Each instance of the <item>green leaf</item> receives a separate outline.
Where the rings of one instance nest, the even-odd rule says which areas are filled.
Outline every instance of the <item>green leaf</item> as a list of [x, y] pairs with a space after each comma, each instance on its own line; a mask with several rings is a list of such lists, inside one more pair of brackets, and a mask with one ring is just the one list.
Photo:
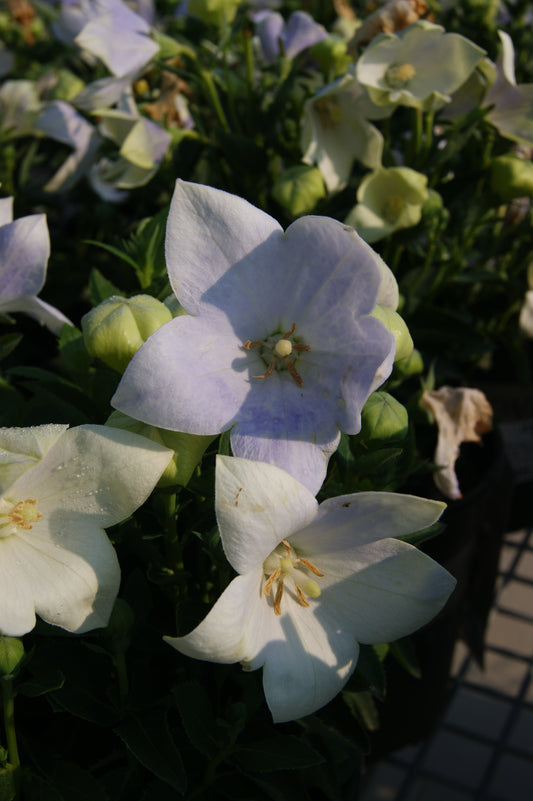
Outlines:
[[6, 358], [18, 345], [22, 339], [22, 335], [17, 333], [7, 334], [0, 336], [0, 361]]
[[184, 729], [192, 745], [200, 752], [211, 758], [216, 756], [222, 750], [223, 744], [220, 739], [207, 693], [199, 683], [190, 681], [177, 685], [172, 690], [181, 718]]
[[294, 736], [279, 735], [275, 737], [253, 742], [248, 746], [243, 746], [237, 749], [231, 756], [230, 762], [246, 772], [270, 772], [282, 770], [300, 770], [324, 763], [324, 758], [308, 744]]
[[115, 730], [131, 752], [143, 766], [182, 795], [185, 791], [187, 782], [182, 760], [168, 729], [166, 710], [162, 709], [155, 709], [140, 716], [131, 714], [125, 718]]
[[70, 326], [64, 326], [60, 336], [58, 345], [62, 360], [67, 370], [72, 374], [81, 374], [85, 375], [92, 361], [92, 359], [86, 349], [82, 332], [77, 328]]
[[27, 697], [37, 697], [53, 691], [58, 690], [64, 685], [65, 677], [63, 673], [58, 669], [52, 666], [45, 665], [41, 667], [38, 674], [31, 679], [20, 683], [17, 688], [17, 692]]
[[97, 268], [93, 268], [89, 276], [89, 290], [91, 302], [94, 306], [96, 306], [109, 297], [116, 295], [121, 296], [125, 294], [120, 290], [100, 272]]
[[134, 269], [136, 273], [140, 272], [139, 266], [135, 261], [135, 260], [118, 248], [105, 243], [103, 243], [93, 240], [84, 240], [84, 244], [92, 245], [100, 248], [110, 253], [126, 263]]
[[218, 453], [225, 456], [231, 456], [232, 454], [230, 440], [230, 431], [227, 431], [220, 434]]
[[25, 771], [23, 789], [24, 787], [24, 801], [72, 801], [72, 799], [65, 800], [59, 790], [53, 786], [51, 782], [35, 774]]
[[378, 655], [372, 646], [362, 644], [360, 647], [360, 652], [355, 675], [359, 674], [366, 682], [366, 686], [379, 700], [384, 701], [386, 690], [386, 675], [381, 661]]
[[168, 207], [166, 207], [153, 217], [149, 219], [142, 220], [134, 236], [127, 244], [128, 250], [136, 259], [140, 267], [139, 278], [142, 289], [150, 286], [154, 277], [166, 275], [165, 244], [166, 224], [168, 213]]
[[408, 543], [412, 545], [417, 546], [426, 541], [433, 538], [443, 532], [446, 528], [446, 524], [438, 521], [431, 526], [423, 530], [398, 537], [397, 539]]
[[390, 652], [408, 673], [415, 678], [421, 679], [421, 668], [411, 639], [407, 637], [390, 644]]
[[51, 637], [45, 641], [41, 640], [38, 651], [41, 664], [53, 665], [65, 675], [65, 682], [60, 688], [47, 694], [50, 702], [73, 715], [87, 721], [104, 726], [116, 724], [118, 711], [108, 702], [109, 693], [114, 684], [112, 660], [105, 654], [97, 653], [88, 647], [82, 640], [70, 639], [61, 640], [55, 637]]
[[108, 796], [103, 787], [90, 772], [73, 763], [61, 759], [47, 763], [46, 769], [54, 786], [59, 792], [64, 801], [71, 801], [75, 799], [79, 801], [107, 801]]
[[6, 766], [0, 769], [0, 801], [13, 801], [16, 796], [16, 791], [15, 774], [16, 768], [8, 763]]
[[379, 717], [374, 700], [370, 691], [350, 692], [352, 691], [343, 691], [342, 696], [349, 709], [356, 719], [363, 723], [367, 730], [374, 731], [379, 728]]

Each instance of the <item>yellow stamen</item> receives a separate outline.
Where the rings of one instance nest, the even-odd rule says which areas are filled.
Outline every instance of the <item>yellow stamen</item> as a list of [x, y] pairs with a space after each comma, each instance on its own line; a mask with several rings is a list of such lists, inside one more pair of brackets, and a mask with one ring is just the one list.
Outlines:
[[265, 584], [264, 588], [264, 592], [265, 596], [269, 597], [272, 587], [273, 583], [277, 580], [281, 573], [281, 569], [278, 567], [270, 576]]
[[416, 74], [416, 71], [412, 64], [404, 63], [406, 64], [393, 64], [388, 67], [385, 74], [385, 81], [389, 87], [396, 89], [401, 88], [407, 84]]
[[[290, 577], [294, 586], [294, 593], [299, 604], [305, 607], [311, 606], [307, 598], [318, 598], [321, 594], [321, 589], [318, 583], [307, 575], [306, 570], [319, 577], [325, 576], [310, 560], [299, 557], [294, 553], [290, 544], [287, 540], [283, 540], [267, 559], [264, 564], [266, 580], [263, 590], [264, 595], [268, 598], [273, 596], [273, 608], [276, 615], [281, 616], [281, 604], [286, 578]], [[277, 586], [274, 594], [274, 585]]]
[[298, 599], [299, 603], [303, 606], [309, 608], [310, 604], [307, 600], [302, 590], [299, 585], [295, 582], [294, 581], [294, 585]]
[[274, 611], [277, 616], [281, 616], [281, 601], [283, 593], [283, 579], [284, 578], [280, 577], [276, 591], [274, 602], [273, 607], [274, 605]]
[[36, 506], [36, 500], [32, 498], [23, 501], [19, 501], [6, 516], [11, 519], [14, 524], [25, 530], [31, 530], [34, 524], [42, 519], [42, 514], [37, 511]]
[[304, 557], [299, 557], [298, 561], [314, 573], [317, 577], [323, 577], [324, 575], [314, 564], [307, 559], [303, 558]]

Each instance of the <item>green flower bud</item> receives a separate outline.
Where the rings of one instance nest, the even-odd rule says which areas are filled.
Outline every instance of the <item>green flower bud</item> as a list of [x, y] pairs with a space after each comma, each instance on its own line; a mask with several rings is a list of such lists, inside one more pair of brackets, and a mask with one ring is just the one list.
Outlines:
[[136, 433], [173, 450], [174, 455], [161, 477], [157, 486], [166, 487], [178, 484], [185, 486], [188, 482], [208, 446], [216, 437], [212, 436], [203, 436], [171, 431], [154, 427], [136, 420], [118, 411], [114, 411], [106, 421], [106, 425]]
[[385, 326], [393, 334], [396, 341], [396, 347], [395, 362], [402, 360], [408, 357], [413, 350], [414, 345], [410, 333], [406, 324], [402, 317], [396, 312], [387, 307], [377, 304], [371, 314], [382, 322]]
[[205, 24], [220, 27], [226, 23], [231, 23], [235, 17], [238, 8], [243, 0], [189, 0], [187, 7], [187, 12], [203, 21]]
[[153, 332], [172, 319], [171, 311], [162, 303], [149, 295], [139, 295], [128, 299], [120, 296], [109, 297], [82, 318], [81, 323], [85, 344], [90, 355], [100, 359], [111, 368], [122, 373], [135, 353]]
[[348, 40], [339, 36], [331, 35], [315, 43], [310, 49], [310, 55], [318, 64], [325, 75], [332, 79], [345, 73], [352, 60], [347, 51]]
[[59, 69], [54, 71], [50, 100], [59, 100], [70, 101], [86, 86], [82, 80], [68, 69]]
[[423, 360], [421, 354], [417, 349], [413, 349], [409, 356], [408, 356], [396, 361], [394, 367], [394, 375], [402, 378], [406, 378], [423, 372], [424, 366]]
[[519, 197], [528, 197], [533, 199], [533, 162], [511, 155], [504, 155], [493, 159], [490, 170], [490, 183], [492, 191], [502, 200], [506, 202]]
[[10, 676], [16, 671], [22, 660], [25, 654], [24, 647], [22, 641], [17, 638], [0, 635], [0, 676], [5, 677]]
[[272, 194], [275, 200], [287, 211], [293, 216], [297, 217], [309, 213], [315, 207], [316, 203], [326, 195], [326, 188], [321, 173], [316, 167], [308, 165], [297, 165], [282, 172], [275, 182], [272, 188]]
[[382, 391], [372, 393], [363, 408], [361, 416], [362, 424], [360, 435], [362, 441], [368, 446], [382, 446], [405, 438], [408, 431], [408, 414], [406, 408], [391, 395]]

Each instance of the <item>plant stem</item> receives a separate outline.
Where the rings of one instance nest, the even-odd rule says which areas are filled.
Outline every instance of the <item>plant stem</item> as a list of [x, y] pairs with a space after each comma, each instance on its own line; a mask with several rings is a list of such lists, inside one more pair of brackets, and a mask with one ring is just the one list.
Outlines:
[[223, 109], [220, 100], [212, 75], [208, 70], [202, 69], [199, 74], [207, 93], [209, 99], [217, 117], [218, 121], [225, 132], [230, 133], [230, 127]]
[[20, 759], [18, 749], [16, 732], [14, 714], [14, 703], [15, 695], [13, 678], [10, 676], [4, 676], [1, 681], [2, 687], [2, 694], [4, 725], [9, 762], [12, 765], [16, 791], [16, 798], [20, 785]]

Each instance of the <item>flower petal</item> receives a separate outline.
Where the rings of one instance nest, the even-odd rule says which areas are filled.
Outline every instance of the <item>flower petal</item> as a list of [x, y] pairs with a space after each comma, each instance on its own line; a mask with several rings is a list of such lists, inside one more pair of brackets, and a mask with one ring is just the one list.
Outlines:
[[32, 497], [37, 500], [38, 510], [45, 518], [54, 516], [58, 510], [92, 516], [93, 524], [102, 527], [113, 525], [129, 516], [146, 500], [172, 457], [172, 451], [135, 434], [106, 426], [85, 425], [70, 429], [61, 435], [39, 463], [20, 477], [4, 495], [14, 502]]
[[219, 456], [217, 458], [215, 508], [223, 546], [228, 560], [239, 574], [245, 573], [260, 565], [283, 539], [309, 523], [315, 516], [318, 505], [313, 495], [299, 482], [283, 470], [271, 464], [232, 457]]
[[0, 428], [0, 494], [4, 493], [21, 475], [38, 464], [57, 439], [69, 428], [67, 424], [49, 424], [40, 426], [20, 428], [15, 427], [9, 428]]
[[322, 590], [320, 608], [316, 611], [319, 618], [322, 609], [327, 609], [340, 627], [361, 642], [371, 644], [390, 642], [410, 634], [431, 620], [444, 606], [455, 586], [456, 582], [452, 575], [432, 559], [414, 547], [400, 540], [386, 539], [365, 545], [349, 554], [343, 553], [342, 559], [321, 557], [319, 564], [325, 575], [320, 584]]
[[285, 592], [281, 605], [286, 607], [279, 623], [284, 639], [272, 639], [266, 646], [264, 654], [257, 657], [264, 661], [263, 684], [266, 699], [275, 723], [284, 722], [303, 717], [314, 712], [329, 702], [343, 687], [356, 666], [359, 650], [358, 644], [350, 632], [343, 631], [336, 620], [320, 605], [320, 616], [315, 614], [315, 609], [302, 607]]
[[[282, 238], [283, 232], [278, 222], [240, 197], [209, 187], [177, 180], [167, 222], [166, 249], [167, 267], [172, 288], [186, 311], [192, 314], [198, 313], [207, 301], [203, 296], [233, 267], [231, 274], [226, 280], [223, 295], [231, 307], [231, 299], [237, 288], [238, 296], [244, 296], [251, 309], [263, 319], [262, 303], [264, 299], [258, 294], [255, 282], [259, 271], [263, 268], [268, 270], [268, 252], [265, 256], [260, 246], [271, 237]], [[245, 336], [253, 338], [253, 331]], [[259, 247], [260, 257], [254, 252]]]
[[25, 561], [26, 555], [24, 546], [16, 537], [0, 538], [0, 631], [3, 635], [12, 636], [21, 636], [32, 630], [35, 625], [35, 614], [31, 581], [21, 568]]
[[50, 253], [50, 241], [45, 214], [37, 214], [20, 218], [12, 222], [0, 227], [0, 253], [2, 253], [0, 271], [0, 297], [2, 301], [9, 300], [24, 295], [37, 295], [44, 283], [47, 263]]
[[120, 584], [120, 568], [116, 554], [104, 531], [90, 517], [60, 510], [34, 525], [32, 531], [25, 531], [10, 538], [18, 541], [14, 554], [20, 558], [17, 574], [23, 573], [30, 586], [37, 614], [47, 622], [73, 632], [84, 632], [107, 625]]
[[340, 437], [340, 432], [336, 433], [329, 442], [315, 442], [303, 439], [297, 439], [294, 434], [287, 434], [272, 438], [266, 434], [266, 427], [261, 431], [250, 429], [251, 433], [246, 433], [247, 428], [239, 423], [231, 432], [231, 445], [233, 453], [248, 460], [254, 460], [275, 465], [293, 477], [306, 488], [313, 496], [317, 494], [326, 476], [329, 458], [337, 449]]
[[255, 360], [253, 353], [243, 350], [242, 344], [229, 327], [215, 327], [211, 321], [184, 315], [176, 318], [158, 329], [145, 343], [135, 355], [126, 370], [112, 401], [114, 407], [138, 420], [167, 429], [205, 435], [216, 434], [230, 427], [249, 390], [249, 384], [246, 363]]
[[13, 197], [0, 198], [0, 227], [10, 223], [13, 221]]
[[236, 577], [225, 590], [202, 622], [188, 635], [180, 637], [164, 637], [165, 641], [185, 655], [202, 660], [226, 664], [240, 661], [247, 658], [248, 653], [245, 641], [245, 635], [248, 620], [255, 610], [259, 597], [262, 572], [260, 568], [246, 575]]
[[5, 302], [0, 301], [0, 311], [5, 312], [24, 312], [30, 316], [42, 325], [46, 326], [56, 336], [60, 335], [64, 325], [74, 326], [72, 322], [56, 308], [36, 297], [31, 295], [23, 295]]
[[315, 520], [290, 539], [298, 549], [320, 560], [323, 555], [338, 555], [339, 562], [343, 562], [346, 553], [354, 551], [363, 545], [375, 542], [384, 538], [404, 536], [428, 527], [438, 520], [445, 508], [444, 503], [414, 496], [388, 492], [361, 492], [328, 499], [321, 504]]
[[78, 46], [98, 56], [115, 76], [120, 77], [140, 69], [157, 54], [160, 48], [149, 36], [150, 26], [122, 2], [111, 3], [107, 0], [102, 13], [90, 20], [76, 37], [75, 41]]

